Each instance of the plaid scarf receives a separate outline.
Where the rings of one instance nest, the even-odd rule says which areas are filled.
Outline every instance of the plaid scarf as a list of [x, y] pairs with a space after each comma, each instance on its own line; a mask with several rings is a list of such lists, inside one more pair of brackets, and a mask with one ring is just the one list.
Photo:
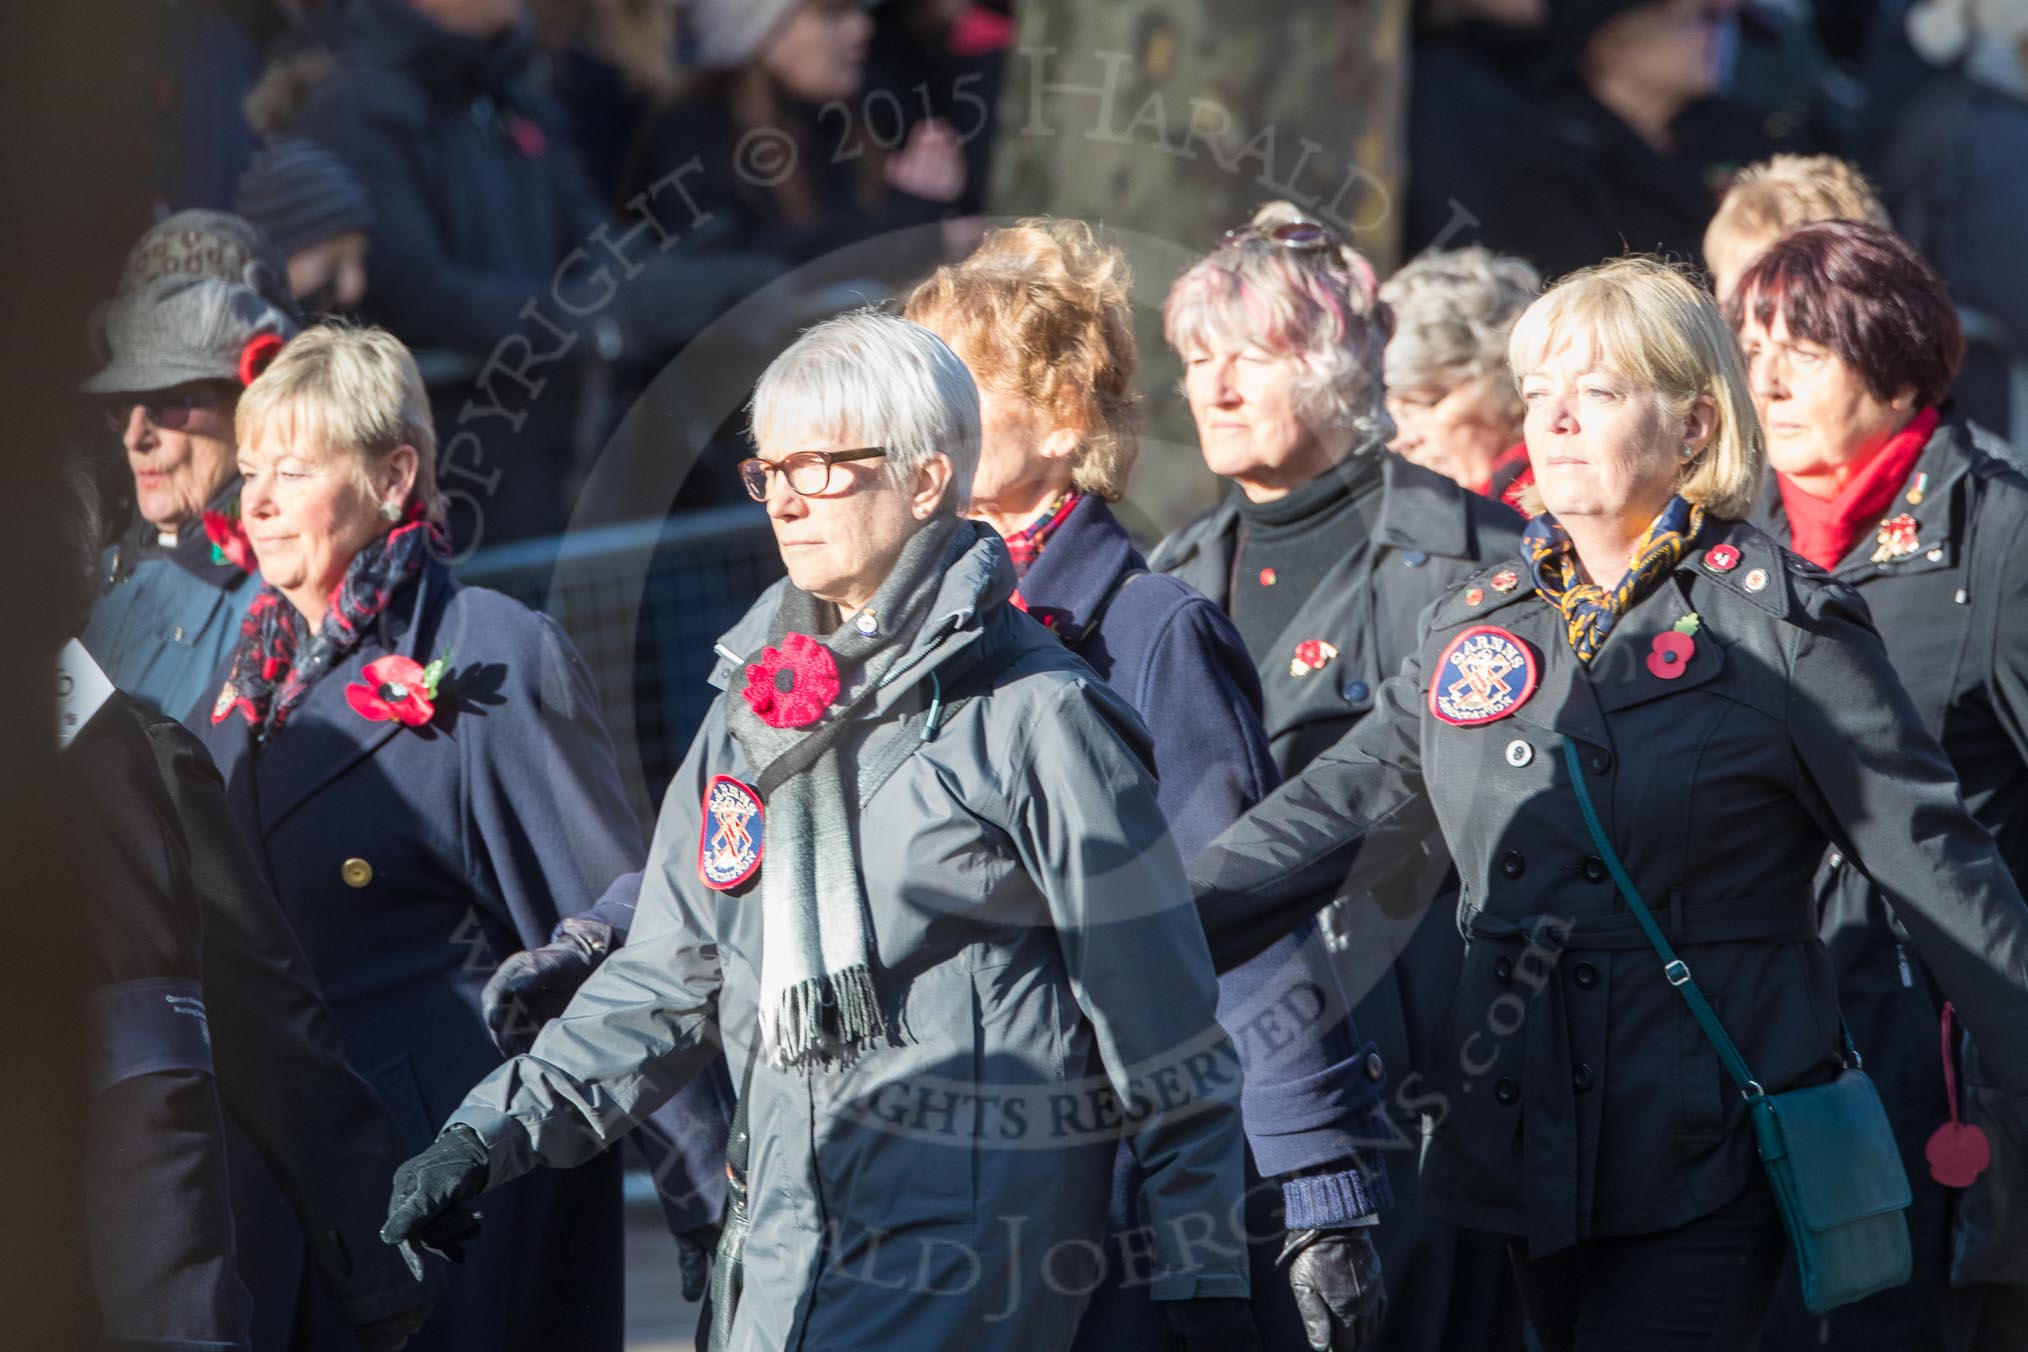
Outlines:
[[1024, 575], [1027, 569], [1040, 554], [1050, 538], [1069, 516], [1083, 495], [1072, 489], [1066, 493], [1029, 525], [1006, 538], [1005, 543], [1015, 565], [1017, 577]]
[[449, 547], [440, 527], [423, 520], [418, 506], [405, 523], [368, 543], [353, 559], [332, 594], [324, 619], [315, 634], [304, 637], [302, 617], [273, 585], [265, 585], [248, 608], [232, 658], [229, 677], [212, 712], [212, 723], [218, 723], [237, 710], [263, 742], [277, 732], [307, 695], [314, 682], [355, 649], [398, 589], [420, 572], [428, 556], [446, 556]]
[[1578, 566], [1568, 533], [1546, 512], [1535, 517], [1523, 532], [1523, 545], [1537, 590], [1565, 616], [1567, 640], [1580, 660], [1589, 665], [1617, 619], [1649, 593], [1684, 559], [1703, 529], [1704, 510], [1675, 496], [1633, 546], [1626, 574], [1609, 590], [1595, 583], [1577, 581]]

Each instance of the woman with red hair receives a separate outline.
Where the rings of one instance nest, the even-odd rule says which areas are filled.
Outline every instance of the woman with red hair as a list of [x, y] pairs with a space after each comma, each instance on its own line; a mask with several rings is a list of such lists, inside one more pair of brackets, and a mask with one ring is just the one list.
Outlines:
[[[1956, 311], [1941, 277], [1904, 240], [1876, 224], [1840, 221], [1809, 224], [1784, 235], [1744, 272], [1727, 309], [1747, 361], [1774, 484], [1761, 494], [1758, 525], [1862, 595], [1923, 723], [1938, 736], [1961, 781], [1964, 801], [1995, 838], [2016, 881], [2028, 870], [2028, 628], [2019, 621], [2028, 598], [2028, 487], [2010, 450], [1954, 415], [1948, 399], [1965, 351]], [[1959, 1042], [1929, 970], [1906, 943], [1890, 896], [1833, 851], [1817, 877], [1822, 933], [1834, 959], [1844, 1013], [1883, 1091], [1916, 1195], [1910, 1216], [1915, 1268], [1909, 1284], [1830, 1315], [1831, 1331], [1803, 1311], [1791, 1281], [1770, 1330], [1769, 1347], [1872, 1345], [1935, 1347], [1938, 1329], [2021, 1328], [2024, 1293], [1978, 1257], [2002, 1252], [2009, 1236], [1993, 1230], [1987, 1200], [2018, 1184], [2000, 1147], [2022, 1130], [1997, 1095], [1987, 1096], [1973, 1046]], [[1939, 1129], [1968, 1115], [1990, 1139], [1991, 1167], [1974, 1180], [1927, 1147]]]

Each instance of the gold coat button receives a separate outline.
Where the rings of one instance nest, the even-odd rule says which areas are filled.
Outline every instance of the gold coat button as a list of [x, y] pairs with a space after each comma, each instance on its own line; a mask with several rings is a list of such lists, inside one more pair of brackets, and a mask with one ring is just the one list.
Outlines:
[[341, 877], [348, 886], [357, 889], [366, 887], [372, 882], [374, 872], [370, 863], [362, 858], [355, 857], [346, 859], [341, 867]]

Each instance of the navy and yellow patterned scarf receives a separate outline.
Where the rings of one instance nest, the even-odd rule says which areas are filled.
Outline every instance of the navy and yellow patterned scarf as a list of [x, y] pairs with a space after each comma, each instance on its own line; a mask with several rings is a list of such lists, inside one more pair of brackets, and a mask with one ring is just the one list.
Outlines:
[[1535, 517], [1523, 532], [1523, 545], [1537, 591], [1563, 614], [1570, 646], [1582, 662], [1590, 664], [1617, 619], [1651, 591], [1689, 552], [1704, 527], [1704, 511], [1679, 496], [1672, 499], [1633, 547], [1627, 572], [1610, 590], [1595, 583], [1577, 581], [1578, 563], [1567, 532], [1546, 512]]

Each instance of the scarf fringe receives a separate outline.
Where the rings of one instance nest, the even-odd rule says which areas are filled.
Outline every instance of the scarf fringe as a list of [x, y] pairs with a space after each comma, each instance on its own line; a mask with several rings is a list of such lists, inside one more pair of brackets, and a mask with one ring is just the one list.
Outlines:
[[829, 1063], [872, 1045], [887, 1035], [869, 965], [856, 964], [832, 975], [809, 978], [782, 992], [773, 1004], [763, 1004], [758, 1012], [764, 1052], [777, 1068]]

